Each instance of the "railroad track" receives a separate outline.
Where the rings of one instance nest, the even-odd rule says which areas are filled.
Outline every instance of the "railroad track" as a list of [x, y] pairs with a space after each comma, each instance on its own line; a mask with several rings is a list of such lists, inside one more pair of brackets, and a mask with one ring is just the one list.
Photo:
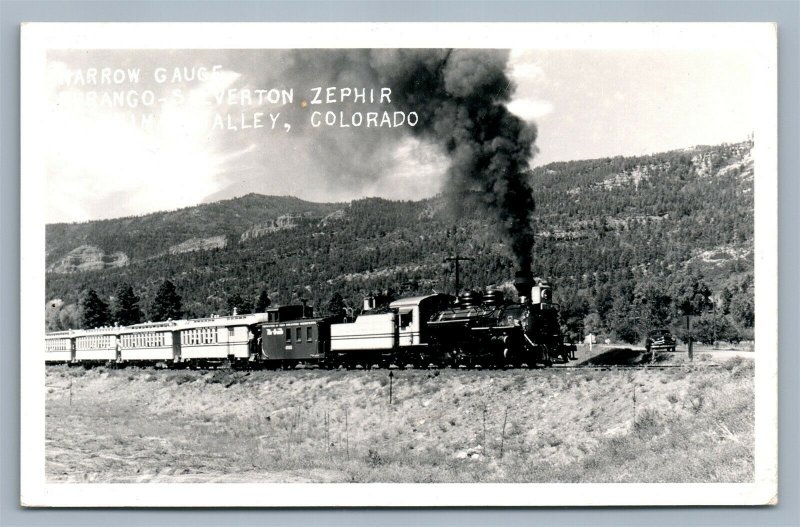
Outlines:
[[451, 370], [462, 371], [556, 371], [593, 370], [597, 371], [618, 370], [675, 369], [692, 369], [698, 366], [715, 368], [721, 366], [716, 363], [696, 363], [664, 364], [572, 364], [558, 363], [548, 367], [529, 368], [525, 367], [458, 367], [430, 367], [426, 368], [408, 367], [401, 368], [397, 366], [364, 368], [360, 367], [349, 369], [343, 367], [337, 368], [326, 368], [315, 365], [301, 366], [284, 369], [252, 368], [237, 368], [223, 364], [191, 368], [172, 368], [168, 366], [150, 364], [146, 365], [132, 364], [119, 365], [87, 364], [48, 364], [47, 369], [68, 368], [83, 368], [89, 370], [102, 367], [112, 369], [122, 369], [134, 371], [152, 371], [159, 370], [182, 371], [226, 371], [237, 372], [260, 371], [280, 371], [284, 372], [301, 371], [382, 371], [390, 372], [409, 371], [447, 371]]

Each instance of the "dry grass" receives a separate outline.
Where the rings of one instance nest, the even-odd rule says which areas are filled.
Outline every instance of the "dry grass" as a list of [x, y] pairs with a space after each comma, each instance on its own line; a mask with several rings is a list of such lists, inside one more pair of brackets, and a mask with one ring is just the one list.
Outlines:
[[733, 359], [718, 367], [698, 366], [643, 370], [427, 371], [394, 371], [393, 404], [388, 405], [388, 371], [209, 372], [48, 368], [46, 475], [52, 481], [128, 482], [133, 481], [516, 482], [561, 482], [584, 481], [651, 482], [751, 481], [753, 474], [753, 366], [751, 360]]

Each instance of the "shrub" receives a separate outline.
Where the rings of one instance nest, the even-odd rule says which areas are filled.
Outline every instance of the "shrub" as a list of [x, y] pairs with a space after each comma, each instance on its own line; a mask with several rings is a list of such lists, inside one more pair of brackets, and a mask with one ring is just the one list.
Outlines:
[[369, 466], [374, 468], [378, 466], [382, 465], [386, 462], [379, 453], [375, 450], [369, 449], [368, 452], [366, 461]]
[[733, 371], [736, 368], [742, 365], [745, 360], [742, 357], [736, 356], [722, 362], [722, 367], [729, 371]]
[[639, 436], [648, 438], [657, 435], [660, 428], [660, 416], [656, 410], [650, 409], [645, 409], [638, 414], [635, 421], [634, 428]]
[[188, 382], [192, 382], [196, 378], [192, 375], [187, 373], [180, 373], [175, 376], [175, 380], [176, 384], [181, 385]]
[[754, 365], [752, 360], [739, 357], [734, 357], [727, 360], [722, 363], [722, 367], [731, 373], [734, 378], [740, 378], [748, 375], [752, 375]]
[[207, 384], [226, 384], [226, 386], [229, 386], [228, 381], [230, 381], [230, 376], [228, 372], [221, 370], [215, 370], [204, 378]]

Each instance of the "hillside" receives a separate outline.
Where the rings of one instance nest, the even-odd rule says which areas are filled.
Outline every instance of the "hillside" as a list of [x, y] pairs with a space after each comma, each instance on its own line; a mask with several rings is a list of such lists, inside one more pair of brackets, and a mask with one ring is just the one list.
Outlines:
[[[105, 253], [121, 253], [134, 262], [192, 250], [192, 241], [198, 241], [196, 249], [223, 248], [228, 240], [235, 242], [250, 232], [267, 232], [278, 225], [296, 224], [306, 218], [322, 218], [342, 205], [312, 203], [288, 196], [260, 196], [251, 194], [240, 198], [166, 212], [160, 212], [137, 217], [130, 217], [81, 223], [48, 225], [46, 230], [48, 271], [65, 272], [77, 270], [68, 266], [71, 260], [77, 265], [80, 260], [75, 253], [82, 247], [96, 248]], [[216, 243], [203, 247], [200, 240], [217, 239]]]
[[[462, 286], [504, 285], [514, 276], [510, 252], [491, 223], [464, 200], [460, 211], [446, 205], [444, 197], [403, 202], [371, 198], [344, 204], [311, 203], [296, 198], [252, 195], [170, 212], [76, 224], [47, 225], [47, 299], [59, 309], [77, 303], [82, 292], [93, 287], [107, 301], [122, 282], [131, 283], [146, 312], [160, 281], [171, 279], [177, 286], [188, 316], [226, 312], [228, 299], [235, 294], [253, 300], [265, 288], [274, 302], [285, 303], [303, 297], [322, 308], [336, 291], [352, 306], [358, 306], [364, 293], [390, 288], [402, 294], [453, 290], [453, 276], [444, 258], [457, 253], [476, 259], [462, 265]], [[552, 280], [565, 311], [565, 323], [577, 338], [586, 329], [623, 338], [642, 328], [621, 328], [622, 321], [634, 318], [628, 306], [675, 294], [683, 287], [707, 286], [716, 316], [728, 316], [745, 334], [752, 325], [753, 222], [753, 163], [750, 142], [730, 145], [707, 146], [640, 157], [620, 157], [550, 164], [531, 171], [536, 200], [534, 274]], [[678, 324], [674, 305], [656, 317], [659, 323]], [[49, 318], [52, 327], [70, 323], [70, 316]]]

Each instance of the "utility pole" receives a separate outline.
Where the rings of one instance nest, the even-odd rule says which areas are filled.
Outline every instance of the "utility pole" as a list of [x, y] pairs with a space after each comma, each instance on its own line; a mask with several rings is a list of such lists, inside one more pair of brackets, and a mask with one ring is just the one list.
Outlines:
[[455, 280], [455, 296], [458, 296], [460, 284], [459, 283], [459, 265], [460, 261], [473, 261], [475, 258], [461, 256], [457, 254], [454, 256], [445, 258], [445, 262], [450, 261], [454, 262]]
[[712, 316], [713, 324], [713, 339], [714, 341], [713, 343], [715, 350], [717, 346], [717, 326], [716, 307], [716, 303], [712, 304], [712, 312], [713, 318]]

